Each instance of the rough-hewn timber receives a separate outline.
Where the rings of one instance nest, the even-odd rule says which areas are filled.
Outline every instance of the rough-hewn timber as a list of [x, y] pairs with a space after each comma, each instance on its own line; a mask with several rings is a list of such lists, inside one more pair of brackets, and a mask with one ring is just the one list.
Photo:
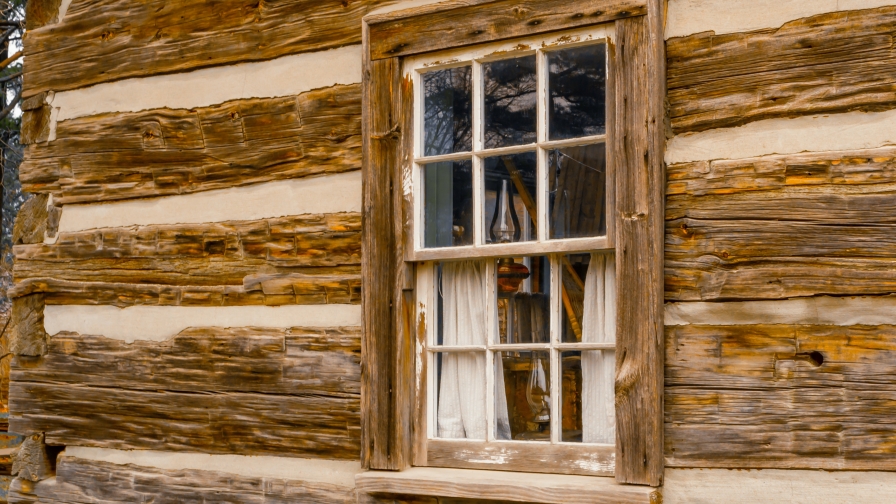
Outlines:
[[[21, 106], [22, 110], [20, 144], [25, 145], [47, 141], [49, 137], [52, 108], [46, 101], [48, 93], [44, 92], [22, 101]], [[37, 2], [28, 2], [29, 7], [32, 3], [39, 3]]]
[[892, 370], [896, 363], [896, 326], [776, 326], [679, 326], [666, 328], [666, 383], [665, 408], [667, 465], [679, 467], [773, 468], [803, 468], [877, 470], [896, 470], [896, 429], [891, 421], [896, 412], [896, 383]]
[[11, 486], [8, 501], [12, 504], [97, 504], [113, 502], [209, 502], [237, 504], [267, 504], [293, 502], [303, 502], [321, 504], [348, 504], [354, 502], [352, 490], [332, 484], [240, 476], [233, 474], [194, 470], [166, 470], [128, 465], [120, 465], [69, 457], [61, 457], [56, 478], [33, 484], [17, 479]]
[[442, 5], [437, 4], [418, 8], [413, 17], [402, 13], [399, 20], [388, 14], [370, 17], [370, 54], [372, 59], [383, 59], [470, 45], [546, 32], [597, 24], [647, 13], [647, 0], [588, 0], [573, 2], [562, 0], [468, 0]]
[[48, 211], [48, 195], [37, 194], [30, 197], [20, 208], [16, 216], [12, 233], [12, 244], [33, 244], [43, 242], [47, 231]]
[[824, 294], [839, 295], [868, 295], [896, 293], [896, 261], [891, 236], [896, 225], [896, 149], [888, 148], [860, 152], [820, 153], [674, 165], [668, 168], [665, 296], [667, 300], [705, 300], [772, 299]]
[[27, 31], [34, 30], [53, 22], [57, 20], [60, 7], [62, 0], [30, 0], [25, 4], [26, 8], [26, 14], [25, 18]]
[[615, 167], [617, 208], [616, 257], [618, 304], [617, 312], [616, 419], [616, 480], [622, 483], [661, 485], [663, 472], [662, 377], [663, 342], [662, 288], [664, 161], [663, 101], [662, 73], [662, 8], [651, 2], [651, 15], [617, 21], [615, 54], [616, 70], [616, 114], [612, 158]]
[[222, 0], [212, 10], [205, 4], [184, 0], [179, 1], [153, 0], [136, 3], [130, 0], [74, 0], [62, 22], [27, 32], [24, 43], [26, 56], [25, 71], [26, 98], [46, 90], [62, 91], [120, 79], [186, 71], [197, 68], [270, 59], [289, 54], [317, 51], [361, 43], [360, 19], [373, 8], [391, 3], [386, 0], [298, 0], [286, 2], [264, 2], [240, 0]]
[[360, 169], [360, 105], [360, 85], [347, 85], [318, 90], [291, 97], [236, 100], [219, 105], [188, 110], [160, 109], [133, 113], [105, 114], [63, 121], [58, 124], [54, 142], [29, 146], [19, 173], [25, 192], [54, 192], [56, 203], [63, 204], [191, 193], [263, 182]]
[[48, 455], [45, 441], [45, 437], [43, 433], [38, 433], [26, 437], [20, 446], [13, 452], [12, 459], [12, 467], [11, 474], [28, 481], [35, 482], [54, 476], [53, 467], [56, 461], [51, 461]]
[[193, 225], [167, 225], [109, 229], [61, 234], [55, 244], [20, 245], [15, 247], [16, 260], [14, 270], [16, 285], [10, 292], [13, 297], [38, 292], [47, 294], [48, 302], [55, 304], [161, 304], [210, 305], [360, 303], [360, 214], [346, 213]]
[[718, 36], [711, 32], [669, 40], [667, 45], [669, 98], [672, 128], [677, 134], [723, 127], [731, 127], [762, 119], [859, 110], [876, 111], [896, 108], [896, 83], [889, 77], [896, 72], [896, 48], [892, 45], [893, 26], [896, 21], [896, 6], [875, 9], [824, 14], [790, 22], [781, 28]]
[[23, 433], [46, 432], [47, 443], [127, 449], [183, 450], [196, 452], [283, 455], [345, 459], [357, 459], [360, 448], [360, 332], [356, 329], [243, 329], [190, 329], [163, 343], [139, 342], [129, 344], [96, 336], [64, 334], [51, 338], [47, 355], [42, 358], [17, 358], [12, 367], [10, 429]]
[[[649, 487], [617, 484], [612, 478], [589, 478], [577, 476], [512, 473], [497, 471], [473, 471], [454, 469], [424, 468], [413, 468], [400, 473], [376, 472], [362, 473], [356, 477], [356, 487], [360, 495], [406, 495], [439, 497], [438, 503], [458, 502], [451, 499], [472, 499], [476, 502], [493, 502], [497, 501], [583, 504], [585, 503], [606, 504], [657, 504], [662, 500], [656, 489]], [[363, 500], [359, 502], [393, 502], [388, 500]]]
[[13, 299], [11, 313], [8, 323], [6, 335], [9, 352], [13, 355], [36, 356], [45, 354], [47, 349], [47, 335], [44, 329], [44, 311], [45, 301], [43, 296], [39, 294], [34, 294]]
[[594, 476], [613, 476], [616, 465], [615, 447], [588, 447], [564, 445], [518, 446], [503, 444], [491, 444], [483, 446], [481, 442], [430, 440], [427, 444], [427, 452], [426, 465], [433, 467], [447, 467], [465, 469], [492, 470], [498, 468], [503, 471], [513, 471], [529, 473], [545, 473]]

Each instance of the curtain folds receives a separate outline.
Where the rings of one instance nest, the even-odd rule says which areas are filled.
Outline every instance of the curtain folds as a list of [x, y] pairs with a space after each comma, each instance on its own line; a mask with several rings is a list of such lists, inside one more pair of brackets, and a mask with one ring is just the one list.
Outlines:
[[[440, 438], [486, 439], [486, 364], [484, 352], [455, 353], [442, 353], [438, 408], [438, 432]], [[486, 283], [487, 265], [486, 261], [461, 261], [443, 263], [440, 286], [443, 299], [442, 321], [444, 346], [486, 345], [487, 340], [487, 307], [489, 302]], [[509, 424], [506, 399], [504, 391], [503, 368], [500, 358], [496, 361], [495, 400], [496, 433], [499, 439], [509, 438]]]
[[[611, 350], [582, 352], [582, 394], [583, 442], [588, 443], [614, 444], [616, 427], [615, 416], [615, 351]], [[585, 283], [585, 303], [583, 321], [583, 343], [606, 343], [615, 342], [616, 326], [616, 304], [615, 259], [614, 254], [604, 254], [594, 253], [591, 257]]]

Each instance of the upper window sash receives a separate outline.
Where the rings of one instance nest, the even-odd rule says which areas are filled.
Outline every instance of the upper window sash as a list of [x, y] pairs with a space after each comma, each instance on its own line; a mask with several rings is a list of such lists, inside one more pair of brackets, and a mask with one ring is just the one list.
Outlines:
[[[485, 194], [483, 183], [484, 161], [487, 157], [533, 151], [537, 157], [537, 188], [534, 196], [540, 216], [546, 215], [549, 204], [548, 185], [548, 154], [551, 149], [607, 143], [607, 134], [592, 135], [552, 141], [548, 139], [548, 79], [547, 54], [554, 50], [604, 43], [609, 45], [614, 33], [613, 24], [592, 27], [490, 44], [404, 58], [403, 74], [414, 83], [414, 129], [412, 170], [405, 174], [404, 188], [412, 193], [413, 206], [406, 260], [413, 261], [487, 257], [506, 255], [526, 255], [614, 249], [614, 239], [612, 179], [611, 163], [607, 162], [606, 184], [609, 194], [605, 195], [606, 233], [601, 237], [549, 239], [547, 218], [537, 218], [537, 229], [533, 231], [533, 241], [486, 245], [487, 230], [482, 218]], [[489, 149], [483, 144], [483, 64], [537, 54], [537, 124], [536, 141], [528, 144]], [[423, 166], [428, 163], [473, 159], [473, 244], [438, 248], [425, 248], [423, 238], [425, 214], [424, 203]], [[481, 85], [473, 85], [472, 130], [472, 150], [436, 156], [426, 156], [424, 152], [424, 94], [423, 77], [426, 72], [471, 66], [474, 80]], [[611, 118], [607, 117], [607, 132], [612, 128]]]

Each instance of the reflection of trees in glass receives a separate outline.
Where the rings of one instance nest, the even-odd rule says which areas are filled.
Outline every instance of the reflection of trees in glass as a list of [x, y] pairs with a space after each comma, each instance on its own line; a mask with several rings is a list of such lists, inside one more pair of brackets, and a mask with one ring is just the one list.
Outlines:
[[439, 155], [472, 150], [472, 71], [470, 66], [456, 68], [426, 73], [423, 77], [425, 102], [424, 125], [424, 155]]
[[554, 140], [601, 134], [606, 132], [606, 45], [600, 44], [553, 52], [549, 54], [550, 90], [549, 120], [550, 124], [550, 139]]
[[484, 91], [485, 133], [485, 148], [491, 148], [532, 143], [536, 141], [537, 99], [536, 56], [527, 57], [496, 61], [483, 65], [485, 87]]

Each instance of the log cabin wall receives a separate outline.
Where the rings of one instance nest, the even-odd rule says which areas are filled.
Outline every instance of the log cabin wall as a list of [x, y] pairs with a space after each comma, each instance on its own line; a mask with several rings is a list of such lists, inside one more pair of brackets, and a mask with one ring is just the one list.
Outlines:
[[665, 263], [666, 332], [665, 405], [666, 503], [692, 502], [730, 488], [725, 502], [886, 502], [880, 489], [896, 487], [896, 467], [896, 399], [896, 315], [894, 302], [896, 254], [890, 244], [896, 215], [893, 171], [896, 166], [896, 59], [896, 1], [790, 1], [670, 0], [666, 27], [668, 120]]
[[[35, 194], [17, 225], [14, 307], [5, 342], [14, 354], [9, 391], [11, 430], [27, 436], [9, 501], [42, 504], [202, 500], [237, 502], [355, 502], [354, 477], [360, 471], [361, 17], [374, 10], [421, 3], [378, 0], [262, 2], [219, 1], [212, 10], [197, 2], [113, 0], [30, 1], [35, 13], [25, 41], [26, 65], [23, 137], [29, 144], [21, 174], [24, 190]], [[896, 342], [892, 232], [896, 216], [896, 86], [893, 79], [896, 0], [668, 0], [668, 104], [666, 251], [665, 503], [692, 502], [726, 491], [726, 502], [817, 502], [847, 496], [867, 502], [890, 502], [881, 488], [896, 488], [894, 442]]]
[[22, 231], [17, 235], [13, 318], [6, 335], [14, 355], [9, 392], [11, 431], [29, 436], [17, 456], [9, 502], [61, 503], [194, 501], [355, 503], [354, 477], [360, 471], [361, 381], [361, 18], [396, 2], [382, 0], [258, 2], [202, 2], [110, 0], [34, 1], [29, 3], [23, 129], [27, 150], [20, 177], [25, 190], [35, 195], [20, 217]]

